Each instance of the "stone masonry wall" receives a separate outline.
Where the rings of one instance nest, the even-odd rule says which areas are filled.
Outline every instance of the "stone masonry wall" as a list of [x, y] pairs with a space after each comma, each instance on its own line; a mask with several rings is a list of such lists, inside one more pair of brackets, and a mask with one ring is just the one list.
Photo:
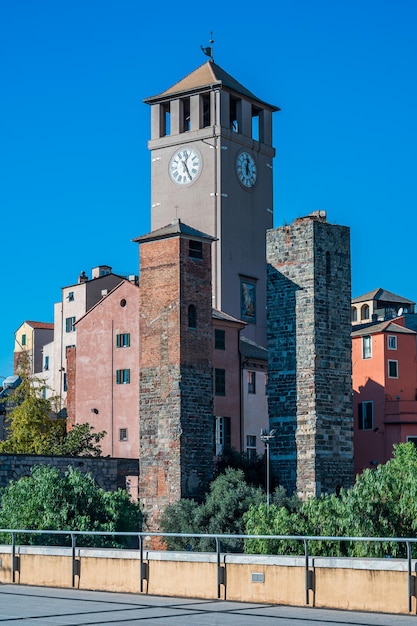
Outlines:
[[348, 228], [329, 224], [321, 216], [313, 215], [295, 221], [292, 225], [268, 231], [267, 238], [268, 282], [268, 336], [269, 360], [268, 392], [270, 425], [278, 430], [276, 439], [271, 448], [272, 468], [278, 479], [290, 492], [297, 491], [301, 498], [333, 491], [342, 485], [347, 486], [353, 482], [353, 432], [351, 386], [350, 300], [350, 245]]
[[99, 486], [107, 491], [114, 491], [119, 488], [126, 489], [126, 482], [129, 476], [138, 476], [139, 470], [139, 464], [138, 459], [122, 459], [103, 457], [101, 458], [27, 455], [0, 454], [0, 488], [7, 486], [11, 480], [15, 481], [24, 476], [30, 475], [30, 468], [36, 465], [45, 465], [57, 468], [61, 471], [67, 471], [68, 465], [85, 473], [90, 472]]

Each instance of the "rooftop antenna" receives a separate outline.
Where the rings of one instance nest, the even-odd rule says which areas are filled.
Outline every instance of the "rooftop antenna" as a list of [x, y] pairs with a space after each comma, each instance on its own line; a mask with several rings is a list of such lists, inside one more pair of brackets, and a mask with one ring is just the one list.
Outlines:
[[210, 61], [214, 61], [213, 52], [213, 45], [214, 43], [213, 34], [211, 30], [210, 35], [209, 46], [205, 47], [202, 44], [200, 47], [204, 54], [210, 58]]

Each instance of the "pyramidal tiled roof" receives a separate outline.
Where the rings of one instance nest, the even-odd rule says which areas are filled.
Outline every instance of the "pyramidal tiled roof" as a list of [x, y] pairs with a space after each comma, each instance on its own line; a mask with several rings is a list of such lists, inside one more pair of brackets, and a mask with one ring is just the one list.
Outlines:
[[170, 98], [173, 94], [187, 93], [191, 93], [206, 87], [215, 86], [223, 87], [263, 104], [274, 111], [280, 110], [279, 107], [267, 103], [261, 100], [224, 70], [212, 61], [207, 61], [171, 87], [160, 94], [144, 99], [144, 102], [149, 104]]
[[140, 243], [177, 236], [178, 235], [182, 235], [202, 240], [214, 241], [217, 239], [203, 232], [193, 228], [185, 224], [179, 219], [175, 219], [169, 224], [163, 227], [142, 236], [136, 238], [131, 241]]
[[397, 295], [389, 291], [385, 290], [381, 288], [378, 288], [365, 294], [357, 297], [352, 300], [352, 303], [358, 303], [371, 300], [377, 300], [387, 302], [399, 303], [410, 304], [416, 304], [412, 301]]

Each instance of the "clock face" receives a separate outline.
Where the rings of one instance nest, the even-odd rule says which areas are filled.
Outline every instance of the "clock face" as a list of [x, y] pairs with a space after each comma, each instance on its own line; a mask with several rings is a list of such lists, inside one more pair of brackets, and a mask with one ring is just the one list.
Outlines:
[[257, 170], [256, 165], [254, 159], [251, 154], [245, 151], [239, 153], [236, 162], [236, 167], [237, 173], [239, 180], [244, 187], [249, 189], [255, 185], [257, 177]]
[[174, 183], [181, 185], [186, 185], [194, 181], [200, 172], [201, 168], [201, 158], [199, 154], [196, 150], [189, 148], [183, 148], [177, 151], [171, 158], [169, 166], [169, 174]]

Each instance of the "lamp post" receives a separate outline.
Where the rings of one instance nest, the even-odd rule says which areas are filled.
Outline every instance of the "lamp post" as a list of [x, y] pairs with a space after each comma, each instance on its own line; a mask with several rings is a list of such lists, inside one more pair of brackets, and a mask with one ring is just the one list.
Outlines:
[[276, 433], [276, 429], [269, 430], [269, 433], [267, 429], [261, 429], [261, 433], [260, 435], [261, 441], [265, 444], [267, 457], [266, 460], [266, 480], [267, 502], [267, 506], [270, 507], [270, 443], [272, 439], [274, 439]]

